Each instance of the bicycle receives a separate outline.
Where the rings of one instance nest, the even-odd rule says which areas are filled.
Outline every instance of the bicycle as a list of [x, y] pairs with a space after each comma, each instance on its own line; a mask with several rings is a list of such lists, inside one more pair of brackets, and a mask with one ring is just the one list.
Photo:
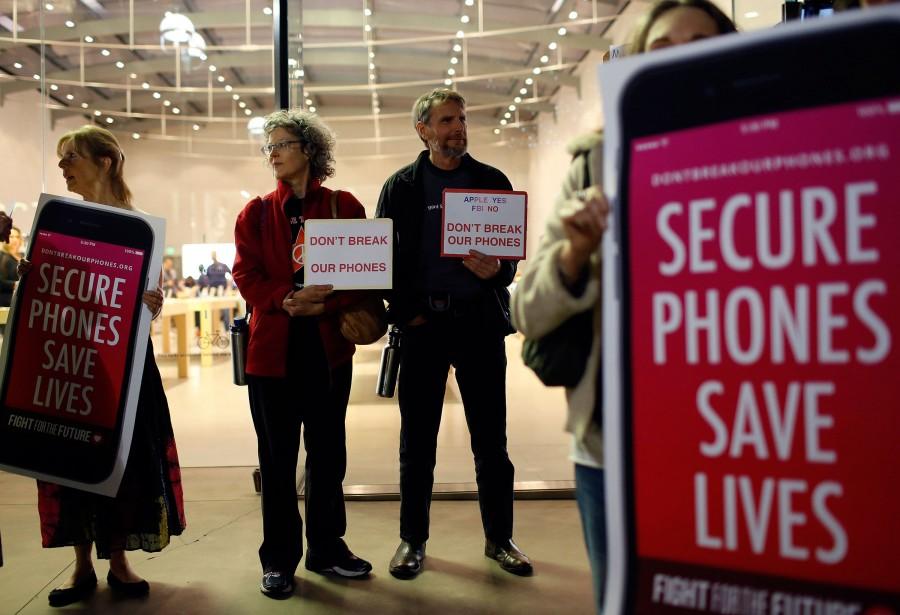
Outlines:
[[198, 347], [203, 350], [214, 347], [224, 350], [230, 346], [230, 340], [228, 335], [224, 335], [218, 331], [213, 332], [199, 337], [197, 341]]

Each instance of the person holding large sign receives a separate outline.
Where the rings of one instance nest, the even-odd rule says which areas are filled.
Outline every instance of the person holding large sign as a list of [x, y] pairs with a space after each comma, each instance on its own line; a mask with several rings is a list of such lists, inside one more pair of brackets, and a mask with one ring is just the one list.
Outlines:
[[[531, 258], [511, 300], [514, 324], [528, 338], [539, 339], [580, 313], [590, 309], [593, 313], [593, 340], [581, 380], [567, 391], [568, 412], [566, 429], [573, 434], [572, 459], [575, 465], [576, 491], [592, 572], [597, 614], [602, 612], [607, 558], [606, 514], [602, 421], [602, 393], [600, 389], [601, 265], [600, 243], [607, 224], [609, 205], [602, 191], [603, 139], [602, 130], [579, 137], [570, 147], [573, 160], [537, 251]], [[724, 13], [708, 0], [665, 0], [651, 7], [633, 35], [633, 54], [736, 31], [735, 26]]]
[[[278, 185], [273, 192], [250, 201], [236, 219], [235, 238], [237, 252], [233, 268], [234, 279], [252, 310], [246, 369], [251, 411], [258, 439], [263, 505], [263, 542], [258, 552], [264, 575], [259, 589], [268, 597], [287, 597], [293, 590], [293, 576], [302, 556], [302, 522], [297, 508], [296, 469], [302, 425], [307, 449], [305, 505], [308, 547], [306, 569], [351, 578], [365, 577], [371, 571], [370, 563], [353, 555], [342, 538], [347, 530], [342, 484], [346, 469], [345, 417], [350, 391], [355, 346], [340, 334], [339, 311], [354, 299], [351, 295], [333, 291], [330, 284], [304, 285], [305, 221], [332, 217], [332, 192], [321, 184], [334, 173], [334, 139], [328, 127], [311, 112], [281, 110], [267, 116], [264, 127], [267, 142], [261, 149], [272, 169]], [[337, 218], [365, 218], [364, 208], [349, 192], [340, 191], [334, 200]]]
[[399, 381], [401, 422], [400, 453], [401, 509], [400, 530], [401, 542], [390, 564], [390, 572], [397, 578], [414, 578], [422, 569], [429, 529], [429, 510], [442, 405], [449, 367], [454, 364], [472, 441], [487, 556], [497, 560], [506, 571], [522, 575], [532, 573], [531, 560], [512, 542], [514, 469], [506, 450], [505, 336], [513, 331], [508, 316], [509, 286], [516, 271], [516, 260], [503, 260], [472, 250], [463, 258], [441, 258], [442, 205], [444, 189], [511, 190], [511, 183], [500, 170], [479, 162], [467, 154], [465, 99], [450, 89], [437, 89], [417, 99], [413, 109], [414, 126], [426, 148], [413, 163], [397, 171], [384, 183], [376, 215], [393, 219], [396, 250], [393, 289], [389, 294], [389, 318], [403, 330]]
[[[170, 538], [181, 534], [185, 526], [180, 470], [168, 406], [160, 375], [154, 359], [152, 344], [148, 343], [131, 447], [126, 468], [117, 496], [111, 498], [38, 480], [38, 501], [43, 547], [74, 546], [76, 558], [72, 575], [63, 585], [51, 591], [48, 597], [51, 606], [62, 606], [84, 599], [98, 585], [91, 558], [91, 545], [95, 543], [98, 558], [111, 560], [107, 580], [111, 588], [122, 597], [139, 597], [149, 592], [149, 584], [133, 571], [125, 555], [126, 550], [159, 551], [169, 544]], [[59, 163], [69, 190], [81, 195], [87, 201], [132, 210], [131, 194], [123, 177], [124, 153], [113, 134], [97, 126], [84, 126], [62, 136], [57, 145]], [[163, 297], [161, 289], [143, 293], [142, 303], [156, 316], [161, 312]], [[27, 274], [32, 264], [22, 259], [19, 269], [20, 276]], [[65, 287], [61, 279], [55, 279], [56, 288]], [[46, 277], [44, 269], [30, 274]], [[68, 357], [58, 356], [57, 361], [68, 361]]]

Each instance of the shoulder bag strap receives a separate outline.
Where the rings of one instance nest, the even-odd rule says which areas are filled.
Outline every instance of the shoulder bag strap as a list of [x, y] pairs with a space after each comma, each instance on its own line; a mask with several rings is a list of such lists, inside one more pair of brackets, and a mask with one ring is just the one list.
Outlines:
[[337, 201], [339, 190], [335, 190], [331, 192], [330, 199], [330, 206], [333, 220], [338, 218], [338, 212]]

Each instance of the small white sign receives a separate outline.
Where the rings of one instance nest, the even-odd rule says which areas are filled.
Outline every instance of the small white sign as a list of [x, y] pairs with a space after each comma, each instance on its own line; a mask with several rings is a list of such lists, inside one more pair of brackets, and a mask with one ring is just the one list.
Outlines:
[[361, 289], [390, 289], [392, 285], [393, 235], [393, 220], [385, 218], [372, 219], [307, 219], [305, 226], [304, 261], [304, 284], [332, 284], [336, 290]]
[[526, 225], [527, 193], [520, 191], [476, 191], [453, 189], [444, 189], [443, 196], [442, 244], [441, 257], [467, 257], [471, 249], [503, 259], [516, 260], [524, 259], [526, 246]]

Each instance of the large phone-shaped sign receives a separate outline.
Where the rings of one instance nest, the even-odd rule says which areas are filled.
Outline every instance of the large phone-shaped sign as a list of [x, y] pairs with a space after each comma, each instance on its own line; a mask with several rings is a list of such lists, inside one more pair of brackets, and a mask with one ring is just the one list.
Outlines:
[[150, 312], [141, 303], [143, 290], [155, 287], [159, 269], [156, 246], [162, 242], [163, 221], [137, 213], [43, 194], [32, 230], [28, 256], [32, 266], [17, 290], [4, 338], [0, 368], [3, 379], [0, 391], [0, 467], [57, 483], [107, 495], [115, 495], [127, 460], [149, 333]]
[[[892, 10], [713, 43], [701, 48], [611, 67], [622, 81], [614, 140], [621, 154], [614, 187], [617, 232], [611, 247], [606, 359], [612, 394], [606, 398], [611, 476], [612, 536], [626, 537], [613, 556], [610, 612], [774, 614], [809, 613], [895, 613], [900, 605], [900, 495], [897, 460], [900, 449], [900, 126], [900, 12]], [[652, 111], [664, 99], [666, 111]]]

